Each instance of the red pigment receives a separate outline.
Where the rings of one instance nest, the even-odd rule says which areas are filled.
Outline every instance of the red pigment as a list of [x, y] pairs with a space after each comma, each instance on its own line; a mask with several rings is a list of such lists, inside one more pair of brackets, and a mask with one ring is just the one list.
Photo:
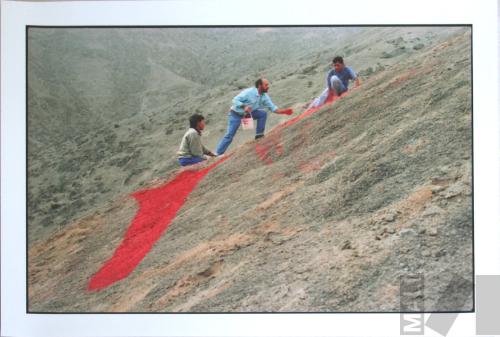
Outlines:
[[280, 142], [281, 138], [281, 129], [277, 128], [267, 137], [263, 139], [256, 143], [255, 148], [257, 154], [260, 160], [269, 165], [272, 164], [272, 159], [270, 151], [272, 148], [279, 158], [283, 153], [283, 146]]
[[264, 162], [265, 164], [269, 165], [273, 162], [271, 157], [270, 156], [270, 150], [272, 146], [272, 144], [262, 144], [262, 145], [257, 143], [255, 146], [255, 150], [260, 160]]
[[138, 201], [139, 209], [126, 233], [124, 238], [112, 257], [108, 260], [92, 278], [88, 285], [87, 290], [100, 290], [128, 276], [142, 260], [167, 228], [185, 202], [188, 196], [209, 171], [230, 157], [224, 158], [201, 170], [187, 170], [180, 173], [173, 179], [159, 187], [137, 192], [131, 195]]
[[309, 109], [282, 124], [278, 125], [274, 132], [270, 137], [272, 141], [264, 142], [257, 142], [255, 146], [255, 150], [259, 158], [263, 162], [268, 165], [272, 164], [273, 160], [270, 156], [271, 150], [275, 149], [273, 150], [279, 158], [284, 152], [282, 143], [280, 141], [281, 133], [280, 131], [285, 128], [296, 123], [296, 122], [310, 116], [321, 108], [326, 105], [331, 104], [340, 97], [344, 97], [347, 93], [343, 93], [342, 95], [338, 96], [329, 97], [323, 105]]
[[[131, 195], [139, 202], [139, 209], [119, 246], [113, 255], [90, 280], [87, 290], [100, 290], [128, 276], [142, 260], [167, 228], [185, 202], [190, 193], [205, 176], [209, 172], [219, 164], [229, 158], [228, 156], [199, 171], [193, 170], [187, 170], [180, 173], [172, 180], [157, 188], [137, 192]], [[324, 106], [319, 107], [312, 108], [280, 125], [268, 139], [263, 142], [257, 142], [255, 148], [260, 160], [269, 165], [273, 163], [270, 153], [272, 148], [279, 158], [284, 152], [281, 141], [281, 130], [311, 115]], [[338, 97], [334, 97], [326, 101], [324, 105], [333, 103]], [[293, 111], [289, 108], [288, 115]]]

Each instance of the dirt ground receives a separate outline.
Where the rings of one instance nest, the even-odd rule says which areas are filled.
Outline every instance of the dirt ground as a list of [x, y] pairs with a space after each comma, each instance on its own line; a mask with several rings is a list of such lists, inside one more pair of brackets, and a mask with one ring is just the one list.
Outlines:
[[[87, 291], [88, 282], [119, 245], [138, 209], [135, 201], [127, 193], [47, 237], [32, 241], [29, 248], [29, 310], [38, 312], [392, 312], [400, 311], [400, 280], [423, 274], [425, 288], [415, 290], [414, 298], [423, 298], [426, 311], [472, 310], [473, 273], [471, 53], [470, 31], [462, 30], [440, 43], [422, 48], [418, 53], [370, 76], [346, 96], [286, 128], [275, 127], [257, 142], [252, 140], [231, 148], [232, 156], [213, 170], [201, 181], [152, 249], [128, 277], [100, 291]], [[147, 182], [145, 188], [165, 183], [174, 175], [173, 170], [160, 179]], [[304, 111], [305, 101], [294, 102], [295, 116]], [[255, 146], [268, 146], [269, 152], [265, 158], [259, 156]]]

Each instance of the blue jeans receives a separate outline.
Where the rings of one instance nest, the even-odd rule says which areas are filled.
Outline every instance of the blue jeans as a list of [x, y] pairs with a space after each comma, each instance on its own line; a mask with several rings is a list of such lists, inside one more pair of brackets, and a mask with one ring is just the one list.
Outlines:
[[[348, 90], [337, 76], [333, 76], [330, 80], [331, 86], [335, 97], [336, 96], [339, 96], [344, 92]], [[326, 88], [319, 97], [314, 100], [310, 105], [308, 108], [311, 108], [318, 107], [324, 104], [328, 97], [329, 93], [329, 88]]]
[[337, 76], [332, 76], [330, 80], [331, 86], [334, 93], [334, 96], [339, 96], [344, 92], [347, 90], [347, 89], [342, 82]]
[[[227, 149], [231, 143], [235, 134], [239, 128], [243, 117], [230, 110], [228, 120], [228, 126], [227, 131], [224, 137], [220, 141], [215, 152], [219, 155], [223, 154]], [[263, 135], [267, 118], [267, 112], [263, 110], [258, 109], [251, 112], [251, 114], [254, 120], [257, 120], [256, 135]]]
[[178, 159], [181, 166], [186, 166], [195, 164], [203, 161], [207, 159], [200, 157], [182, 157]]

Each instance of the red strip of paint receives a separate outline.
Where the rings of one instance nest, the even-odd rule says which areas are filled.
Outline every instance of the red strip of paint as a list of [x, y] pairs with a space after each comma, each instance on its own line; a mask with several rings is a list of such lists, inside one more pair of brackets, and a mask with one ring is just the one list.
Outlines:
[[188, 196], [206, 174], [229, 157], [228, 156], [201, 170], [187, 170], [180, 173], [173, 179], [159, 187], [137, 192], [131, 195], [139, 202], [139, 209], [125, 235], [121, 243], [112, 256], [91, 279], [88, 285], [87, 290], [100, 290], [128, 276], [142, 260], [167, 228], [185, 202]]
[[272, 164], [273, 160], [271, 156], [271, 151], [274, 149], [277, 157], [279, 157], [284, 153], [283, 148], [281, 141], [281, 130], [311, 115], [317, 111], [324, 106], [331, 104], [339, 98], [344, 97], [347, 93], [347, 92], [339, 96], [335, 96], [328, 98], [323, 105], [309, 109], [282, 124], [278, 125], [272, 132], [269, 136], [266, 136], [272, 140], [266, 142], [265, 139], [256, 143], [255, 150], [259, 158], [263, 162], [268, 165]]
[[270, 155], [270, 149], [275, 149], [276, 154], [280, 157], [283, 153], [283, 145], [281, 142], [281, 129], [277, 128], [266, 137], [256, 143], [255, 149], [260, 160], [269, 165], [272, 164], [272, 158]]
[[307, 117], [308, 117], [323, 107], [331, 104], [339, 98], [344, 96], [348, 93], [345, 93], [340, 96], [333, 96], [328, 98], [323, 105], [317, 107], [311, 108], [305, 111], [301, 114], [295, 117], [280, 125], [278, 126], [283, 127], [287, 127]]
[[[230, 157], [228, 156], [200, 171], [192, 170], [187, 170], [180, 173], [173, 179], [160, 187], [137, 192], [131, 195], [139, 202], [139, 209], [126, 233], [124, 238], [112, 256], [91, 279], [88, 285], [87, 290], [100, 290], [128, 276], [144, 258], [172, 221], [190, 193], [205, 176], [209, 171]], [[310, 109], [283, 124], [279, 125], [274, 135], [262, 144], [256, 143], [256, 151], [260, 159], [269, 165], [273, 162], [269, 151], [274, 148], [278, 156], [283, 155], [283, 149], [280, 130], [316, 112], [323, 106]], [[325, 104], [331, 104], [336, 98], [328, 100]]]

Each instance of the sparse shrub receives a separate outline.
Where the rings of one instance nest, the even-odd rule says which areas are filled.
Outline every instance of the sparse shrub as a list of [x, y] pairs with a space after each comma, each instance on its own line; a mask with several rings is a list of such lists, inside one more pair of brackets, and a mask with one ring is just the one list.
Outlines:
[[390, 58], [398, 56], [404, 53], [405, 51], [405, 47], [403, 46], [398, 48], [393, 50], [393, 51], [389, 53], [384, 51], [381, 56], [381, 58]]
[[374, 73], [374, 69], [371, 67], [367, 67], [369, 68], [360, 71], [359, 74], [361, 76], [368, 76]]
[[406, 41], [402, 38], [404, 37], [399, 37], [399, 38], [391, 40], [386, 41], [387, 43], [395, 45], [398, 45], [405, 42]]
[[53, 222], [51, 217], [45, 217], [44, 219], [40, 221], [40, 224], [44, 227], [49, 227]]
[[58, 203], [53, 203], [54, 204], [51, 204], [50, 208], [52, 209], [50, 210], [55, 210], [61, 207], [63, 205]]
[[111, 143], [112, 143], [117, 139], [117, 135], [113, 133], [109, 133], [105, 138], [105, 144], [108, 145]]
[[390, 58], [393, 56], [389, 53], [384, 51], [385, 52], [382, 52], [381, 58]]
[[305, 75], [310, 74], [314, 74], [316, 73], [315, 69], [316, 69], [318, 65], [312, 65], [310, 66], [309, 66], [303, 69], [301, 73]]
[[424, 48], [424, 44], [420, 43], [413, 46], [414, 51], [415, 50], [419, 50], [423, 48]]
[[377, 62], [377, 67], [375, 71], [378, 72], [385, 70], [385, 68], [382, 64], [378, 63]]

